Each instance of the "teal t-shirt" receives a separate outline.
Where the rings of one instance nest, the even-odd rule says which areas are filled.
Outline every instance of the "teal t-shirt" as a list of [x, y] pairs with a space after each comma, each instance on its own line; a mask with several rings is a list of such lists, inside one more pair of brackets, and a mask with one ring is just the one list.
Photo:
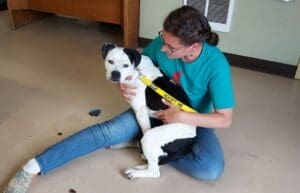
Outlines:
[[204, 42], [201, 54], [193, 63], [185, 63], [180, 59], [169, 59], [165, 53], [161, 51], [162, 43], [161, 38], [157, 37], [143, 50], [142, 54], [150, 57], [154, 63], [158, 65], [161, 70], [170, 78], [177, 83], [182, 86], [189, 98], [192, 107], [201, 113], [208, 113], [212, 111], [212, 109], [222, 109], [233, 108], [235, 104], [230, 69], [229, 63], [222, 52], [217, 47]]

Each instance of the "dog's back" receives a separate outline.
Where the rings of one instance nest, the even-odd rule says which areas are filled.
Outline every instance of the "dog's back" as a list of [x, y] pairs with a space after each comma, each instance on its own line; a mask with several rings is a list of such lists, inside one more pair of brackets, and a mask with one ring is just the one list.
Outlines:
[[[160, 77], [156, 78], [158, 79], [153, 80], [153, 83], [160, 88], [165, 91], [173, 97], [187, 105], [189, 105], [189, 100], [185, 92], [182, 88], [181, 86], [177, 85], [171, 81], [168, 77], [164, 76]], [[162, 101], [162, 97], [150, 88], [148, 86], [145, 92], [146, 98], [146, 103], [149, 109], [156, 111], [160, 110], [164, 110], [168, 108], [167, 105], [163, 104]]]

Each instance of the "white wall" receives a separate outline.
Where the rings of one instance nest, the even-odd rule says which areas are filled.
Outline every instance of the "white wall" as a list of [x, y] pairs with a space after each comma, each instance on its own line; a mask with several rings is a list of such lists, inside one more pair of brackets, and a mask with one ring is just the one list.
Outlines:
[[[285, 3], [280, 0], [235, 0], [235, 4], [232, 21], [231, 31], [227, 33], [223, 33], [217, 32], [220, 36], [220, 42], [219, 47], [225, 52], [246, 56], [273, 61], [293, 65], [297, 65], [297, 62], [300, 55], [300, 0], [295, 0], [290, 3]], [[140, 32], [139, 36], [143, 38], [153, 39], [161, 28], [164, 17], [168, 14], [168, 12], [182, 5], [182, 0], [141, 0], [140, 21]]]

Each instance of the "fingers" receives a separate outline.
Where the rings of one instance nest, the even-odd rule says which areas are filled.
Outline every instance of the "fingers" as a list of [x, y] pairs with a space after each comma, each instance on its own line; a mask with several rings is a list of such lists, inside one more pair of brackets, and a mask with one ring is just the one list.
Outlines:
[[127, 84], [122, 84], [124, 83], [120, 84], [119, 83], [119, 87], [122, 94], [125, 99], [128, 103], [130, 103], [131, 99], [132, 96], [136, 96], [136, 91], [135, 93], [136, 86], [131, 85]]
[[159, 111], [155, 113], [155, 116], [159, 119], [165, 123], [171, 123], [176, 121], [177, 119], [176, 117], [178, 116], [178, 112], [180, 112], [180, 109], [175, 105], [168, 101], [164, 99], [162, 99], [162, 101], [166, 106], [167, 104], [168, 108], [164, 110]]
[[162, 123], [167, 123], [166, 119], [165, 118], [164, 111], [162, 110], [163, 111], [159, 111], [155, 113], [155, 116], [162, 121], [164, 122]]
[[135, 90], [137, 87], [132, 85], [126, 84], [119, 84], [120, 89], [122, 92], [123, 93], [124, 93], [135, 96], [136, 95]]
[[121, 91], [123, 95], [132, 96], [136, 96], [136, 91], [135, 93], [136, 86], [125, 84], [120, 84], [120, 86], [119, 86]]
[[163, 103], [168, 106], [173, 105], [171, 103], [163, 98], [162, 99], [162, 103]]
[[156, 113], [155, 111], [155, 116], [159, 118], [161, 118], [163, 114], [163, 112], [161, 111], [157, 111]]

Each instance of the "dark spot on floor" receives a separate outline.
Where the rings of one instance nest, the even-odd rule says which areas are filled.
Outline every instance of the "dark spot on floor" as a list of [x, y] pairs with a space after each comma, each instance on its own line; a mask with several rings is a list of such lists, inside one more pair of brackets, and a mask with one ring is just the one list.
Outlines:
[[73, 189], [71, 189], [70, 188], [69, 193], [75, 193], [77, 192]]
[[101, 110], [97, 108], [93, 108], [95, 109], [91, 109], [88, 114], [91, 116], [95, 117], [100, 115], [101, 114]]

